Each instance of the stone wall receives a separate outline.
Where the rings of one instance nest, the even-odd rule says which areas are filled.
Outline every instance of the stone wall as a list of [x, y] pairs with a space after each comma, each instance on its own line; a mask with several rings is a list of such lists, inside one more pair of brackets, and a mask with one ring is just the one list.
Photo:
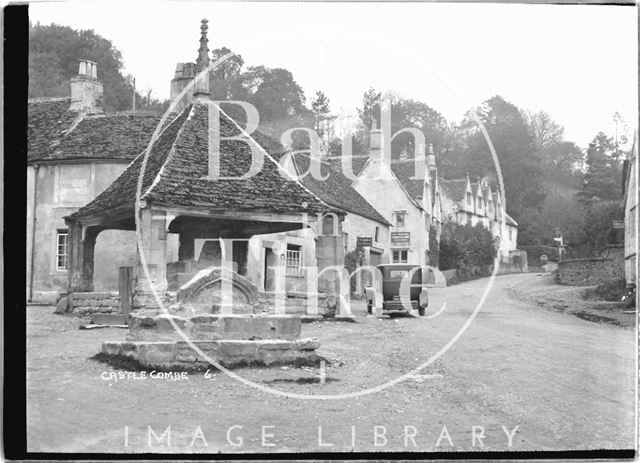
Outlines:
[[602, 257], [566, 260], [558, 263], [557, 278], [558, 282], [565, 285], [582, 286], [589, 286], [598, 285], [609, 280], [620, 279], [625, 277], [624, 270], [624, 249], [622, 245], [611, 245]]
[[75, 293], [71, 294], [70, 299], [71, 310], [68, 312], [80, 316], [86, 316], [95, 313], [120, 313], [120, 298], [118, 292], [83, 292], [81, 293]]
[[[33, 264], [33, 278], [32, 303], [48, 304], [54, 305], [67, 290], [68, 274], [66, 269], [56, 269], [57, 231], [68, 229], [63, 218], [87, 203], [108, 186], [127, 166], [127, 162], [87, 162], [74, 164], [41, 165], [37, 172], [37, 182], [35, 167], [27, 167], [27, 245], [26, 266], [27, 272], [26, 297], [29, 298], [31, 277], [30, 273]], [[118, 269], [122, 266], [133, 266], [136, 261], [136, 246], [135, 233], [117, 230], [109, 230], [99, 233], [95, 248], [94, 287], [95, 291], [106, 291], [118, 289]], [[37, 199], [34, 223], [34, 194]]]

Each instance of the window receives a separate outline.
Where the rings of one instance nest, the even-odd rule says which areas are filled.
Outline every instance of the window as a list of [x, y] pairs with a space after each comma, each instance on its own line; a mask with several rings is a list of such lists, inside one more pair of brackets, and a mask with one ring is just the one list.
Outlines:
[[379, 241], [379, 227], [376, 226], [375, 229], [374, 237], [374, 241], [377, 242]]
[[512, 241], [513, 239], [513, 231], [510, 227], [509, 232], [509, 240]]
[[393, 250], [392, 254], [393, 258], [393, 263], [407, 263], [408, 250]]
[[478, 201], [478, 209], [481, 210], [482, 210], [483, 203], [482, 199], [479, 198]]
[[56, 244], [57, 242], [56, 255], [56, 270], [66, 270], [68, 267], [68, 230], [58, 230], [57, 233]]
[[472, 204], [472, 195], [471, 193], [467, 193], [466, 197], [467, 199], [467, 204], [470, 205]]
[[286, 253], [286, 274], [295, 274], [297, 275], [302, 273], [301, 250], [301, 246], [289, 244], [288, 243]]
[[405, 225], [405, 217], [406, 213], [404, 212], [397, 212], [395, 213], [396, 217], [396, 227], [404, 227]]

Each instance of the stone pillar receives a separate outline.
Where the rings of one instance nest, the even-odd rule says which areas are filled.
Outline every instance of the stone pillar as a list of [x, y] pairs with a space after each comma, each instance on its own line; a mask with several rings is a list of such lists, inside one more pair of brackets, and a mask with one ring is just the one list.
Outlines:
[[140, 210], [140, 230], [141, 250], [138, 246], [138, 259], [135, 272], [136, 280], [133, 303], [134, 309], [147, 308], [158, 308], [158, 303], [153, 294], [153, 288], [161, 299], [165, 298], [168, 286], [166, 268], [167, 218], [163, 211], [155, 211], [148, 207]]
[[[344, 247], [342, 229], [342, 220], [340, 220], [337, 233], [329, 235], [324, 234], [317, 237], [317, 256], [318, 268], [319, 274], [324, 268], [336, 266], [344, 267]], [[343, 291], [342, 286], [344, 283], [342, 280], [342, 275], [334, 271], [328, 271], [321, 274], [319, 281], [318, 288], [326, 294], [327, 308], [327, 313], [332, 315], [339, 311], [339, 297]]]
[[94, 227], [90, 227], [85, 230], [83, 235], [83, 228], [82, 224], [75, 222], [68, 223], [69, 229], [68, 240], [68, 293], [93, 291], [94, 254], [96, 239], [98, 234], [101, 230]]

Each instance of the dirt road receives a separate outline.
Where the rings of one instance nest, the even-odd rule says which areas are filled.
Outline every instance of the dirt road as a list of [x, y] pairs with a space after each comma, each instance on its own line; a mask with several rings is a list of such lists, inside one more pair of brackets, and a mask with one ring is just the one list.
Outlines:
[[[80, 331], [79, 320], [51, 314], [52, 308], [28, 307], [28, 387], [27, 391], [28, 451], [79, 452], [230, 452], [536, 450], [632, 448], [634, 444], [635, 342], [633, 329], [594, 322], [541, 308], [532, 300], [520, 300], [514, 286], [551, 285], [532, 274], [498, 276], [484, 305], [468, 328], [449, 350], [418, 375], [375, 393], [342, 400], [303, 400], [277, 396], [248, 386], [223, 374], [191, 374], [180, 380], [152, 377], [118, 380], [108, 379], [113, 368], [88, 359], [100, 350], [101, 341], [124, 339], [126, 330], [110, 329]], [[325, 370], [292, 368], [242, 369], [235, 372], [265, 387], [315, 396], [365, 391], [407, 373], [444, 347], [469, 319], [487, 283], [486, 279], [432, 291], [430, 315], [443, 311], [434, 318], [384, 320], [358, 315], [358, 323], [315, 323], [303, 325], [303, 335], [321, 340], [320, 353], [332, 361]]]

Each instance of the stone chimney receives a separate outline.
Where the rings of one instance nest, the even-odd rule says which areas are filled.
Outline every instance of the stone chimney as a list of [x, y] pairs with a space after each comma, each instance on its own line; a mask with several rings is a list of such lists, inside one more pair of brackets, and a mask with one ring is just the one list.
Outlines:
[[433, 144], [430, 143], [428, 146], [427, 154], [426, 156], [427, 168], [430, 173], [433, 172], [437, 170], [436, 161], [434, 151]]
[[102, 111], [103, 85], [97, 78], [97, 63], [87, 60], [80, 60], [78, 75], [70, 78], [71, 96], [71, 100], [70, 109], [79, 111], [98, 112]]
[[[195, 63], [177, 63], [174, 78], [171, 82], [170, 99], [172, 103], [177, 99], [180, 94], [194, 78], [196, 74], [196, 67]], [[180, 100], [180, 104], [176, 106], [175, 111], [179, 112], [191, 103], [193, 95], [193, 88], [191, 88], [185, 96]]]
[[[180, 94], [194, 79], [201, 70], [206, 69], [209, 65], [209, 54], [207, 33], [208, 27], [208, 21], [204, 18], [201, 22], [201, 33], [200, 44], [196, 63], [190, 62], [177, 64], [174, 76], [171, 82], [170, 97], [171, 104], [175, 102]], [[206, 98], [210, 98], [209, 85], [209, 75], [207, 74], [197, 81], [175, 107], [175, 111], [179, 112], [191, 103], [195, 99]]]
[[377, 121], [374, 119], [372, 122], [372, 127], [370, 133], [370, 156], [374, 159], [383, 160], [383, 134], [382, 130], [377, 127]]

